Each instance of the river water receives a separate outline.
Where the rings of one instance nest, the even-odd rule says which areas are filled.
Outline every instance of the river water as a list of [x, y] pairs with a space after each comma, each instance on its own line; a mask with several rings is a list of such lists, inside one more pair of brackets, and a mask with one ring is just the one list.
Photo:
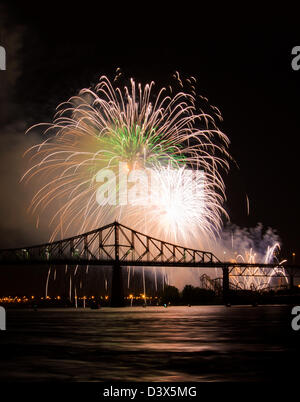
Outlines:
[[98, 310], [84, 309], [7, 310], [7, 331], [0, 331], [1, 347], [0, 380], [5, 381], [139, 381], [280, 381], [296, 378], [298, 374], [294, 367], [300, 364], [300, 331], [293, 331], [291, 327], [291, 306], [235, 306], [229, 307], [219, 306], [171, 307], [166, 308], [162, 307], [104, 308]]

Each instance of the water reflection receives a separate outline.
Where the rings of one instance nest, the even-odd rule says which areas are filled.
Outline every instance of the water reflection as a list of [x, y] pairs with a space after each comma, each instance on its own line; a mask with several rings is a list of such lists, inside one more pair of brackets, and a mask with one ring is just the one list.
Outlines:
[[114, 309], [104, 308], [99, 310], [81, 309], [56, 309], [35, 311], [7, 311], [7, 331], [1, 333], [2, 359], [0, 370], [0, 380], [18, 380], [107, 381], [111, 380], [132, 381], [231, 381], [273, 380], [279, 378], [293, 376], [292, 364], [299, 359], [299, 335], [290, 329], [291, 306], [261, 306], [257, 307], [237, 306], [229, 308], [221, 306], [198, 306], [196, 307], [157, 307]]

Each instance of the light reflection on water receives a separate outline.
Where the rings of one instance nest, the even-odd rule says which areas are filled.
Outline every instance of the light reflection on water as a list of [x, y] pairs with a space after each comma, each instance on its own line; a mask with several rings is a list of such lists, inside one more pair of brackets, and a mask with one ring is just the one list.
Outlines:
[[221, 306], [182, 307], [159, 307], [111, 309], [105, 308], [99, 310], [81, 309], [46, 309], [37, 311], [25, 310], [8, 310], [7, 315], [7, 331], [1, 331], [1, 346], [2, 362], [0, 368], [0, 380], [42, 381], [46, 380], [65, 381], [108, 381], [112, 380], [129, 381], [232, 381], [273, 380], [280, 377], [293, 375], [292, 364], [299, 359], [299, 335], [290, 329], [291, 306], [236, 306], [229, 308]]

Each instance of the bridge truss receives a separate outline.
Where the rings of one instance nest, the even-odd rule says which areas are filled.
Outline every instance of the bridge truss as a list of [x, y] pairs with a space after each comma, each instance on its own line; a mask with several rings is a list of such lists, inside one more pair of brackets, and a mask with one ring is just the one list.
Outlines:
[[291, 287], [294, 279], [300, 271], [300, 267], [289, 265], [280, 266], [276, 264], [247, 263], [227, 261], [220, 261], [213, 253], [185, 247], [160, 240], [142, 233], [116, 222], [86, 233], [61, 240], [34, 246], [0, 250], [0, 265], [4, 266], [13, 265], [46, 265], [50, 266], [69, 265], [96, 265], [113, 267], [112, 290], [112, 299], [116, 299], [115, 305], [119, 305], [122, 298], [122, 283], [121, 266], [167, 267], [208, 268], [222, 269], [222, 281], [223, 295], [227, 294], [230, 288], [230, 276], [282, 276], [282, 268], [289, 275]]

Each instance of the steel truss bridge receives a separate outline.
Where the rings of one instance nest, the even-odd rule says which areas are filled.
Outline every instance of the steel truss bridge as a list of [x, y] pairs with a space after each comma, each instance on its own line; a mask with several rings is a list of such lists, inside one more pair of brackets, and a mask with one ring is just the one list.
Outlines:
[[[111, 302], [111, 306], [122, 306], [124, 302], [124, 294], [122, 280], [122, 266], [171, 267], [194, 268], [218, 268], [222, 270], [222, 286], [224, 302], [228, 300], [230, 285], [230, 276], [282, 276], [281, 272], [276, 273], [276, 269], [283, 268], [290, 279], [290, 286], [294, 285], [294, 278], [300, 270], [300, 266], [271, 264], [220, 261], [213, 253], [185, 247], [160, 240], [132, 229], [117, 222], [115, 222], [95, 230], [86, 233], [61, 240], [39, 245], [19, 248], [0, 250], [0, 265], [4, 266], [13, 265], [49, 265], [53, 266], [68, 265], [92, 265], [113, 267]], [[265, 269], [263, 275], [261, 269]]]

